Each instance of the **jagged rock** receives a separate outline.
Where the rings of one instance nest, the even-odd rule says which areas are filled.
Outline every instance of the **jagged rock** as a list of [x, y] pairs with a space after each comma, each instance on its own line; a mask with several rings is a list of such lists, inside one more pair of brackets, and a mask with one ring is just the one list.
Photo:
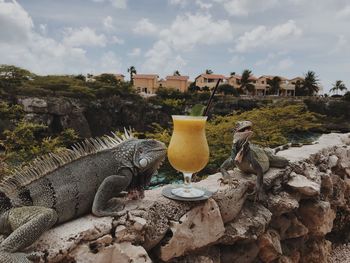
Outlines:
[[25, 121], [38, 123], [39, 124], [43, 124], [49, 126], [51, 125], [53, 120], [53, 116], [49, 114], [43, 114], [31, 113], [27, 113], [29, 114], [25, 114], [24, 119]]
[[339, 158], [335, 155], [331, 155], [330, 157], [329, 155], [328, 162], [328, 166], [329, 168], [333, 168], [333, 167], [337, 166], [337, 165]]
[[220, 213], [219, 207], [213, 199], [210, 199], [202, 205], [194, 208], [183, 216], [179, 221], [179, 223], [175, 222], [173, 224], [170, 228], [173, 234], [170, 240], [166, 244], [161, 246], [160, 251], [160, 258], [165, 261], [168, 261], [173, 258], [178, 257], [187, 253], [215, 242], [225, 233], [224, 225]]
[[308, 228], [311, 235], [318, 236], [324, 236], [332, 230], [333, 225], [333, 221], [336, 215], [334, 211], [332, 210], [329, 202], [322, 201], [308, 200], [304, 200], [300, 205], [298, 211], [298, 215], [302, 223]]
[[34, 97], [31, 97], [27, 98], [22, 98], [18, 99], [18, 103], [22, 105], [25, 112], [30, 113], [48, 113], [48, 109], [47, 108], [48, 105], [46, 100], [39, 98]]
[[58, 116], [68, 115], [72, 112], [73, 108], [73, 107], [77, 107], [76, 105], [74, 106], [73, 105], [71, 101], [72, 100], [69, 100], [61, 98], [55, 98], [53, 101], [52, 99], [48, 101], [48, 112], [51, 114], [60, 115]]
[[168, 263], [222, 263], [222, 261], [220, 261], [220, 257], [221, 253], [219, 247], [211, 246], [212, 247], [207, 247], [203, 249], [198, 250], [193, 254], [192, 254], [178, 258], [173, 259]]
[[97, 253], [93, 253], [88, 245], [84, 245], [80, 246], [71, 253], [71, 257], [76, 261], [73, 262], [80, 263], [96, 263], [94, 262], [112, 263], [116, 262], [121, 263], [128, 263], [132, 262], [137, 263], [152, 263], [152, 262], [144, 248], [140, 246], [133, 246], [131, 243], [125, 242], [121, 243], [118, 243], [108, 246], [101, 248]]
[[220, 188], [218, 192], [213, 195], [213, 197], [218, 205], [220, 210], [222, 219], [224, 223], [231, 221], [239, 214], [247, 197], [247, 191], [250, 183], [243, 179], [238, 170], [234, 170], [234, 172], [230, 171], [231, 176], [239, 180], [238, 186], [236, 188], [228, 186]]
[[225, 225], [225, 233], [223, 237], [219, 241], [219, 243], [229, 245], [233, 244], [239, 240], [256, 240], [259, 236], [265, 232], [266, 228], [269, 223], [271, 219], [272, 214], [268, 209], [263, 206], [259, 204], [255, 204], [251, 202], [246, 202], [243, 207], [239, 215], [231, 222]]
[[238, 244], [231, 246], [223, 246], [221, 249], [221, 263], [230, 263], [234, 262], [247, 263], [251, 263], [255, 262], [259, 252], [259, 248], [255, 241], [250, 243], [244, 244]]
[[290, 225], [286, 230], [284, 233], [283, 237], [281, 237], [281, 239], [285, 239], [296, 238], [304, 236], [309, 232], [308, 228], [299, 221], [296, 216], [292, 215], [291, 216], [291, 221]]
[[293, 172], [291, 175], [291, 178], [287, 185], [294, 189], [294, 190], [303, 194], [307, 196], [312, 196], [319, 195], [320, 193], [320, 185], [310, 180], [304, 176], [300, 174], [297, 174]]
[[311, 239], [306, 243], [300, 259], [300, 263], [328, 263], [329, 261], [329, 257], [332, 249], [330, 241], [324, 239], [316, 240]]
[[44, 259], [50, 262], [58, 262], [64, 258], [81, 243], [87, 241], [92, 241], [97, 239], [110, 233], [112, 229], [112, 222], [113, 218], [109, 217], [102, 217], [100, 218], [89, 215], [56, 227], [46, 232], [40, 237], [38, 241], [28, 248], [27, 250], [36, 252], [37, 256], [44, 262]]
[[321, 180], [321, 192], [327, 196], [328, 196], [332, 195], [334, 187], [333, 186], [333, 182], [331, 177], [332, 173], [330, 170], [326, 170], [326, 172], [320, 172]]
[[280, 242], [280, 239], [279, 234], [274, 230], [270, 229], [260, 236], [258, 241], [259, 251], [259, 258], [264, 262], [265, 262], [269, 263], [278, 258], [282, 255], [282, 250]]
[[276, 216], [286, 213], [290, 212], [299, 207], [299, 203], [295, 196], [294, 194], [294, 196], [286, 192], [282, 192], [277, 195], [270, 194], [268, 197], [268, 209]]

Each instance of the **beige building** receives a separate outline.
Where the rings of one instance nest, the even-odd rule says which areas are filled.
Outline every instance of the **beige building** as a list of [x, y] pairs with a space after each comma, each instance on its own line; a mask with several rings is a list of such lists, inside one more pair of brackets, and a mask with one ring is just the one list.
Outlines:
[[135, 74], [133, 77], [133, 82], [134, 86], [137, 90], [139, 93], [150, 94], [155, 94], [159, 86], [158, 79], [158, 75], [154, 74]]
[[215, 87], [218, 80], [218, 79], [222, 79], [223, 81], [221, 84], [226, 82], [226, 78], [224, 75], [212, 74], [202, 74], [198, 76], [195, 79], [196, 86], [202, 88], [206, 86], [210, 88], [214, 88]]
[[181, 92], [185, 92], [188, 91], [188, 85], [189, 87], [188, 79], [189, 81], [189, 76], [168, 76], [166, 77], [165, 86], [167, 88], [172, 88], [177, 90]]
[[231, 75], [231, 76], [227, 78], [227, 84], [231, 85], [232, 86], [236, 89], [239, 89], [240, 87], [241, 81], [240, 83], [241, 79], [241, 76], [239, 75]]

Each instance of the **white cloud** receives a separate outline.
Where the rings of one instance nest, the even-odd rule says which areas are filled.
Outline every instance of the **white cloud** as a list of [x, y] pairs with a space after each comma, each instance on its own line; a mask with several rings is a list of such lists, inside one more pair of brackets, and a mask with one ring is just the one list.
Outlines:
[[153, 35], [157, 34], [158, 30], [157, 27], [146, 18], [142, 18], [136, 25], [134, 29], [133, 30], [134, 33], [141, 35]]
[[142, 71], [153, 73], [157, 73], [163, 75], [168, 74], [176, 69], [181, 71], [187, 63], [180, 55], [175, 55], [174, 53], [167, 43], [159, 39], [153, 46], [145, 55], [146, 59], [142, 67]]
[[289, 58], [285, 58], [281, 60], [277, 63], [277, 69], [283, 71], [290, 69], [294, 65], [294, 61], [291, 58], [287, 57]]
[[264, 26], [259, 26], [250, 31], [245, 33], [241, 36], [239, 38], [236, 45], [236, 51], [241, 52], [246, 52], [255, 48], [260, 47], [264, 47], [268, 45], [279, 44], [283, 41], [299, 37], [302, 33], [302, 31], [296, 24], [294, 20], [290, 20], [283, 24], [270, 28], [270, 29]]
[[135, 57], [140, 56], [141, 52], [141, 49], [139, 48], [134, 48], [130, 53], [129, 51], [128, 56]]
[[87, 46], [101, 46], [101, 47], [105, 46], [107, 42], [107, 37], [103, 34], [98, 34], [92, 29], [88, 27], [83, 27], [78, 29], [68, 28], [65, 29], [63, 41], [66, 45], [74, 47]]
[[110, 30], [114, 29], [113, 20], [114, 19], [110, 16], [108, 16], [104, 18], [102, 22], [105, 29]]
[[8, 2], [0, 1], [0, 42], [4, 41], [7, 42], [11, 42], [15, 43], [19, 41], [27, 41], [30, 36], [29, 32], [33, 29], [34, 26], [31, 18], [25, 10], [16, 2]]
[[230, 63], [232, 66], [241, 68], [243, 63], [245, 62], [245, 58], [243, 56], [235, 55], [231, 58]]
[[100, 3], [105, 2], [110, 2], [110, 4], [116, 8], [123, 9], [125, 9], [127, 6], [127, 0], [93, 0], [91, 1]]
[[278, 4], [278, 0], [266, 0], [262, 1], [250, 0], [213, 0], [214, 2], [221, 3], [225, 9], [230, 15], [237, 16], [245, 16], [254, 13], [262, 12], [269, 9], [274, 7]]
[[348, 41], [344, 35], [339, 35], [336, 43], [334, 47], [329, 53], [330, 54], [341, 53], [345, 53], [345, 50], [348, 49], [349, 44]]
[[202, 44], [210, 45], [213, 44], [229, 42], [233, 39], [233, 34], [231, 25], [228, 20], [214, 20], [210, 14], [186, 14], [177, 16], [175, 20], [168, 29], [165, 29], [160, 32], [161, 39], [170, 44], [169, 45], [178, 50], [191, 50], [195, 45]]
[[169, 0], [169, 3], [173, 5], [178, 5], [182, 7], [186, 6], [188, 2], [188, 0]]
[[196, 0], [196, 4], [202, 9], [206, 9], [207, 10], [211, 8], [212, 8], [213, 4], [212, 3], [204, 2], [201, 0]]
[[340, 18], [345, 18], [350, 17], [350, 5], [348, 5], [346, 6], [336, 13], [336, 16]]
[[110, 39], [110, 43], [115, 44], [124, 44], [125, 41], [122, 39], [120, 39], [120, 38], [116, 36], [112, 36], [111, 41]]
[[41, 34], [46, 35], [47, 33], [47, 24], [40, 24], [39, 27]]
[[105, 53], [104, 53], [101, 58], [99, 64], [97, 68], [98, 68], [100, 72], [98, 73], [120, 73], [122, 69], [122, 65], [121, 61], [114, 52], [110, 51], [109, 51]]

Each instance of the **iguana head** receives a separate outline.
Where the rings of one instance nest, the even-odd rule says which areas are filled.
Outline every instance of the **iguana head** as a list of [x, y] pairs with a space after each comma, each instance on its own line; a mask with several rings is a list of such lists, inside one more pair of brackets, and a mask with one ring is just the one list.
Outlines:
[[[162, 164], [166, 156], [166, 148], [165, 144], [156, 140], [150, 139], [139, 139], [136, 143], [132, 161], [135, 169], [137, 172], [133, 177], [132, 181], [129, 187], [130, 198], [144, 197], [143, 196], [143, 192], [145, 187], [150, 183], [152, 175], [156, 174], [158, 169]], [[135, 197], [133, 195], [133, 194], [140, 195]]]
[[253, 125], [251, 121], [239, 121], [238, 123], [237, 121], [234, 131], [234, 143], [238, 142], [239, 141], [245, 141], [249, 140], [252, 135], [253, 135], [252, 126]]

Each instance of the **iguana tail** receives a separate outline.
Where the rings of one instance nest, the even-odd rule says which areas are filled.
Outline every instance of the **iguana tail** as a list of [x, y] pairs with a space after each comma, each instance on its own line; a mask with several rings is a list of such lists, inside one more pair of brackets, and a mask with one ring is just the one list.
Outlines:
[[270, 167], [282, 168], [286, 167], [289, 163], [289, 160], [283, 157], [275, 155], [272, 151], [268, 149], [264, 149], [265, 152], [268, 157], [270, 165]]

